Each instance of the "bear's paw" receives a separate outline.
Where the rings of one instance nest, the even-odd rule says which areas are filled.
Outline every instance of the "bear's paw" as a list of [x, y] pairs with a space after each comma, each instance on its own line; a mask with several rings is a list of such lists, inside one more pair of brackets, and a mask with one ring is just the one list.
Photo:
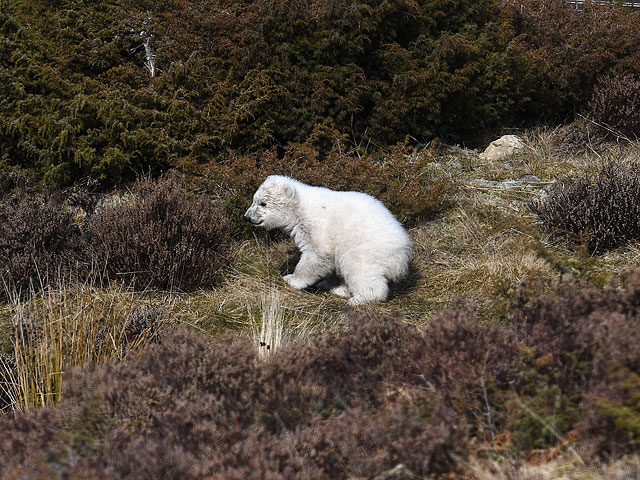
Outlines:
[[298, 278], [293, 274], [288, 274], [283, 277], [284, 281], [292, 287], [296, 289], [301, 290], [308, 287], [308, 283]]

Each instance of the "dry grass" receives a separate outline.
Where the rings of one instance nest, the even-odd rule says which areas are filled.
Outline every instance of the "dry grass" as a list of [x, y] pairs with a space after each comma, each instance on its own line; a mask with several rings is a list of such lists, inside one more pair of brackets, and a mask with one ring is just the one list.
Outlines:
[[253, 329], [255, 321], [251, 312], [263, 312], [264, 296], [277, 296], [280, 313], [289, 328], [297, 329], [303, 326], [310, 333], [322, 331], [333, 328], [345, 315], [348, 309], [343, 299], [324, 292], [299, 291], [291, 288], [282, 280], [283, 273], [295, 266], [294, 247], [289, 241], [282, 239], [273, 241], [266, 237], [239, 243], [232, 255], [237, 259], [234, 269], [228, 272], [220, 288], [204, 291], [194, 295], [183, 295], [176, 299], [176, 306], [183, 320], [196, 327], [214, 333], [223, 330], [234, 330], [241, 331]]
[[[491, 315], [502, 309], [495, 303], [505, 301], [505, 296], [522, 281], [535, 276], [548, 275], [550, 270], [548, 265], [537, 256], [532, 246], [533, 241], [529, 235], [521, 230], [517, 221], [512, 221], [504, 214], [494, 210], [490, 213], [503, 221], [502, 226], [484, 215], [488, 213], [476, 205], [469, 208], [459, 206], [448, 212], [446, 216], [411, 232], [416, 248], [415, 264], [419, 278], [414, 288], [403, 300], [405, 310], [425, 314], [448, 307], [459, 297], [477, 303], [481, 314]], [[420, 303], [425, 307], [421, 312]]]
[[[640, 254], [635, 247], [613, 251], [594, 259], [560, 241], [550, 239], [540, 231], [537, 218], [526, 205], [532, 200], [544, 194], [544, 190], [558, 177], [596, 168], [608, 159], [616, 158], [628, 162], [638, 162], [640, 151], [637, 144], [600, 144], [594, 139], [592, 143], [584, 120], [568, 127], [527, 131], [523, 136], [526, 147], [524, 151], [494, 162], [479, 160], [477, 152], [457, 147], [434, 146], [419, 152], [436, 160], [427, 164], [457, 182], [459, 188], [449, 200], [450, 208], [441, 215], [409, 231], [415, 245], [412, 276], [409, 280], [396, 288], [387, 304], [365, 307], [387, 312], [400, 310], [408, 321], [425, 322], [432, 314], [454, 305], [460, 298], [476, 304], [482, 319], [496, 321], [502, 319], [515, 289], [524, 280], [552, 278], [566, 271], [604, 283], [612, 276], [634, 264]], [[221, 287], [177, 299], [176, 307], [191, 324], [210, 332], [251, 329], [254, 321], [248, 313], [261, 311], [262, 298], [266, 291], [276, 290], [286, 324], [306, 323], [313, 332], [340, 327], [349, 309], [344, 300], [325, 292], [297, 291], [285, 285], [281, 276], [295, 265], [295, 247], [289, 240], [257, 231], [255, 239], [235, 245], [233, 255], [236, 260], [233, 270], [227, 273]], [[565, 147], [567, 134], [579, 138], [578, 147]]]
[[556, 458], [540, 461], [532, 460], [528, 462], [511, 460], [502, 461], [476, 458], [467, 464], [467, 473], [471, 479], [476, 480], [629, 480], [639, 478], [640, 474], [640, 455], [634, 455], [611, 461], [602, 461], [587, 465], [582, 465], [571, 456], [562, 455]]
[[262, 298], [262, 311], [260, 325], [256, 326], [253, 332], [254, 343], [258, 352], [260, 357], [264, 359], [278, 351], [283, 344], [285, 327], [284, 322], [284, 315], [277, 291], [273, 290], [264, 294]]
[[122, 287], [113, 286], [104, 289], [85, 284], [67, 287], [64, 283], [57, 287], [46, 287], [40, 292], [33, 292], [30, 300], [22, 300], [15, 295], [13, 304], [7, 306], [11, 313], [12, 332], [10, 336], [12, 344], [11, 363], [4, 359], [0, 364], [0, 389], [8, 401], [4, 408], [25, 410], [32, 407], [48, 405], [59, 401], [64, 391], [63, 380], [73, 367], [114, 358], [123, 359], [141, 346], [153, 340], [161, 329], [170, 320], [163, 307], [150, 307], [138, 296]]

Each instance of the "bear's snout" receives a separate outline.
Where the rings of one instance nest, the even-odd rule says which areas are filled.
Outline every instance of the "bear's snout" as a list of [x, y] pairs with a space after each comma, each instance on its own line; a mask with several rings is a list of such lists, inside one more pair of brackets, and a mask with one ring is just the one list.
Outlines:
[[243, 217], [245, 221], [252, 222], [251, 214], [252, 206], [244, 213]]
[[255, 220], [251, 215], [251, 209], [248, 209], [243, 216], [244, 220], [250, 223], [255, 226], [261, 225], [264, 221], [262, 219], [258, 220]]

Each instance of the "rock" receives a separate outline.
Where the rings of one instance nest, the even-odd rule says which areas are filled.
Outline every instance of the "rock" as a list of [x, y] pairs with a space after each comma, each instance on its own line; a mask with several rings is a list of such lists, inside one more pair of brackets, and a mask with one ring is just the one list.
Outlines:
[[535, 175], [530, 174], [526, 174], [517, 179], [517, 180], [521, 182], [537, 183], [542, 182], [542, 179]]
[[523, 149], [524, 145], [518, 137], [514, 135], [505, 135], [494, 141], [486, 148], [484, 152], [479, 155], [479, 158], [488, 161], [494, 161], [509, 155], [511, 155], [517, 151]]

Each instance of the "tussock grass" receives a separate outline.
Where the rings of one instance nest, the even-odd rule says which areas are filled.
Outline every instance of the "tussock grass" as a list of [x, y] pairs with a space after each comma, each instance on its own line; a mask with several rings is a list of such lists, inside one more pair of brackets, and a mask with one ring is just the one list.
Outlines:
[[[272, 288], [264, 292], [261, 298], [261, 309], [259, 321], [253, 327], [251, 334], [255, 345], [260, 357], [264, 359], [275, 353], [284, 346], [294, 343], [304, 342], [315, 335], [319, 335], [324, 329], [314, 325], [314, 317], [305, 315], [304, 311], [300, 312], [293, 311], [284, 304], [277, 288]], [[250, 315], [251, 315], [250, 306], [248, 306]]]
[[12, 354], [0, 363], [0, 388], [8, 402], [3, 408], [26, 410], [33, 407], [49, 405], [58, 402], [63, 394], [63, 380], [73, 367], [102, 362], [112, 358], [123, 359], [141, 346], [152, 341], [169, 320], [168, 310], [162, 306], [145, 304], [137, 295], [121, 286], [113, 286], [103, 289], [86, 284], [72, 286], [62, 283], [56, 287], [47, 286], [37, 293], [33, 291], [30, 299], [24, 301], [17, 295], [13, 296], [14, 302], [7, 307], [11, 313], [12, 332], [10, 336], [12, 345]]
[[260, 324], [256, 326], [253, 333], [254, 343], [261, 358], [265, 358], [277, 352], [280, 348], [285, 340], [284, 333], [284, 317], [277, 291], [273, 290], [262, 295], [262, 312]]

